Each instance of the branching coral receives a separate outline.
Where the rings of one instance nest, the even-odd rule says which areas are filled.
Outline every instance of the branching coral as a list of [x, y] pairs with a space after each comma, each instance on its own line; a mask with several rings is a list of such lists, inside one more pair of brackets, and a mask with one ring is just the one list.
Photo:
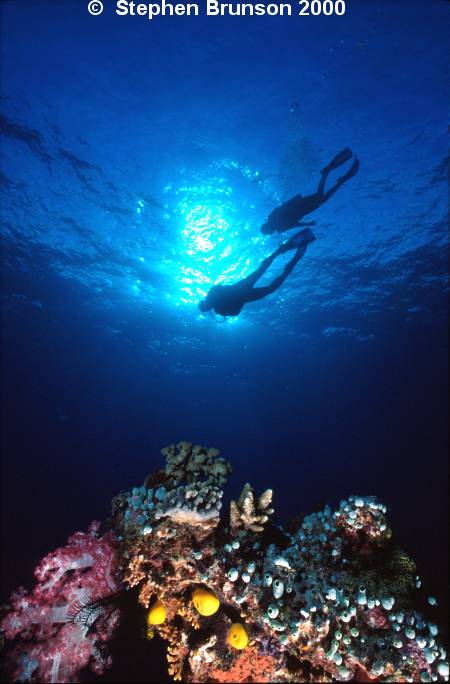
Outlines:
[[254, 532], [262, 532], [269, 517], [274, 511], [270, 506], [272, 499], [272, 490], [268, 489], [255, 501], [255, 494], [250, 484], [246, 483], [243, 488], [239, 498], [237, 502], [232, 500], [230, 504], [230, 526], [232, 530], [236, 530], [240, 528]]
[[188, 637], [187, 632], [178, 628], [173, 625], [163, 625], [160, 630], [160, 635], [168, 642], [167, 651], [167, 659], [169, 664], [168, 671], [175, 681], [181, 680], [183, 671], [184, 662], [189, 653], [189, 648], [187, 644]]

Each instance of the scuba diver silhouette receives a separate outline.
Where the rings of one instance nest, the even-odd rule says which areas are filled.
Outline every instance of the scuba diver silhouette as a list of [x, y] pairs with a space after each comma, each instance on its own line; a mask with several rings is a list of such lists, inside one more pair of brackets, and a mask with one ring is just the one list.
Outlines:
[[[281, 245], [275, 252], [265, 259], [255, 271], [245, 278], [232, 285], [217, 285], [212, 287], [205, 298], [199, 303], [199, 307], [202, 312], [212, 311], [223, 316], [237, 316], [246, 303], [259, 300], [276, 291], [285, 280], [306, 251], [307, 245], [315, 240], [313, 232], [308, 228], [297, 233], [289, 240]], [[253, 287], [279, 255], [295, 249], [295, 254], [285, 266], [282, 273], [267, 286], [259, 287]]]
[[321, 172], [321, 178], [316, 193], [304, 197], [300, 194], [296, 195], [272, 211], [261, 228], [262, 233], [267, 234], [286, 231], [292, 228], [300, 226], [315, 225], [314, 221], [301, 223], [301, 219], [318, 208], [332, 196], [345, 182], [356, 174], [359, 168], [359, 160], [355, 157], [353, 163], [348, 171], [336, 181], [335, 185], [325, 192], [325, 183], [330, 172], [342, 165], [352, 157], [353, 153], [348, 147], [337, 154], [331, 161]]

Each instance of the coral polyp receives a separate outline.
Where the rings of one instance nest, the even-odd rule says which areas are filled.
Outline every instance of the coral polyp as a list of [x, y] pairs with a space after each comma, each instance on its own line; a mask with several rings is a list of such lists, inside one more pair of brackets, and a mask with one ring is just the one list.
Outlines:
[[[186, 442], [164, 448], [166, 467], [149, 475], [142, 486], [120, 494], [113, 500], [112, 529], [102, 537], [73, 536], [90, 549], [75, 548], [49, 556], [44, 568], [51, 567], [52, 575], [41, 569], [36, 577], [41, 582], [30, 599], [19, 593], [0, 625], [7, 637], [6, 660], [11, 680], [49, 681], [62, 661], [58, 648], [64, 653], [64, 676], [75, 682], [79, 666], [89, 663], [88, 645], [97, 658], [96, 643], [105, 633], [103, 608], [93, 613], [88, 633], [61, 624], [67, 619], [45, 604], [51, 598], [61, 606], [61, 599], [50, 586], [81, 597], [84, 577], [92, 599], [94, 581], [100, 581], [103, 595], [119, 591], [133, 591], [146, 614], [148, 638], [157, 633], [167, 644], [168, 673], [175, 679], [190, 682], [274, 682], [341, 681], [420, 682], [449, 680], [446, 652], [437, 639], [438, 627], [414, 607], [420, 582], [414, 562], [396, 545], [386, 517], [386, 507], [373, 496], [349, 496], [334, 510], [329, 506], [302, 518], [300, 522], [285, 529], [272, 523], [272, 490], [267, 490], [258, 497], [247, 483], [227, 514], [221, 514], [223, 487], [232, 468], [216, 451]], [[36, 609], [46, 616], [46, 639], [31, 646], [29, 642]], [[64, 649], [64, 637], [87, 645], [77, 662], [70, 663], [70, 652]], [[80, 574], [79, 569], [97, 563], [96, 574]], [[71, 577], [64, 579], [68, 567], [76, 571], [76, 589]], [[429, 595], [427, 608], [432, 611], [438, 600]]]

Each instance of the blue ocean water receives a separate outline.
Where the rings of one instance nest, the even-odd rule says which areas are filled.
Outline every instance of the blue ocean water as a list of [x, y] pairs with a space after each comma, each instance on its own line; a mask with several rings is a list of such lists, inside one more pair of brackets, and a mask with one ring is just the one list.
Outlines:
[[[236, 494], [247, 480], [257, 489], [272, 486], [278, 521], [353, 494], [375, 494], [386, 504], [397, 539], [417, 561], [420, 574], [445, 608], [447, 597], [448, 545], [447, 443], [448, 189], [446, 76], [449, 4], [439, 0], [405, 2], [348, 0], [345, 17], [161, 17], [153, 19], [114, 16], [110, 5], [101, 17], [90, 17], [84, 2], [25, 2], [2, 2], [2, 342], [2, 589], [2, 601], [19, 582], [29, 582], [36, 561], [94, 518], [107, 518], [111, 496], [138, 483], [163, 462], [159, 449], [182, 438], [219, 448], [235, 469], [227, 494]], [[200, 313], [197, 304], [214, 283], [233, 283], [251, 272], [286, 236], [263, 236], [259, 229], [270, 210], [294, 194], [314, 192], [322, 167], [346, 145], [360, 158], [361, 170], [313, 215], [316, 239], [281, 289], [265, 300], [247, 305], [239, 317], [222, 321]], [[286, 255], [270, 271], [272, 276], [288, 261]]]

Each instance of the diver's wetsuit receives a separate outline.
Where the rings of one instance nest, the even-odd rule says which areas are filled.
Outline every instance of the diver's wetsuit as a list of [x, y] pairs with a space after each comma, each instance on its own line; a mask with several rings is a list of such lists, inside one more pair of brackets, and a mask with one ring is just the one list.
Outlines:
[[314, 222], [305, 223], [301, 223], [301, 219], [318, 208], [334, 194], [347, 180], [355, 175], [359, 168], [359, 161], [355, 158], [353, 163], [349, 170], [341, 177], [336, 182], [334, 186], [325, 192], [325, 182], [330, 172], [334, 169], [339, 167], [351, 158], [353, 154], [349, 148], [345, 148], [321, 171], [321, 178], [316, 193], [304, 197], [300, 194], [293, 197], [272, 211], [261, 228], [261, 231], [266, 234], [271, 234], [275, 232], [282, 232], [301, 225], [314, 225]]
[[[218, 285], [212, 288], [205, 299], [199, 305], [202, 311], [213, 309], [217, 314], [225, 316], [237, 316], [246, 303], [259, 300], [276, 291], [285, 280], [305, 253], [308, 244], [316, 239], [311, 229], [305, 229], [296, 234], [287, 242], [282, 245], [271, 255], [265, 259], [253, 273], [235, 284], [226, 286]], [[281, 254], [292, 249], [296, 249], [295, 255], [285, 266], [282, 273], [267, 286], [259, 287], [254, 287], [255, 283], [259, 280], [277, 257]]]

